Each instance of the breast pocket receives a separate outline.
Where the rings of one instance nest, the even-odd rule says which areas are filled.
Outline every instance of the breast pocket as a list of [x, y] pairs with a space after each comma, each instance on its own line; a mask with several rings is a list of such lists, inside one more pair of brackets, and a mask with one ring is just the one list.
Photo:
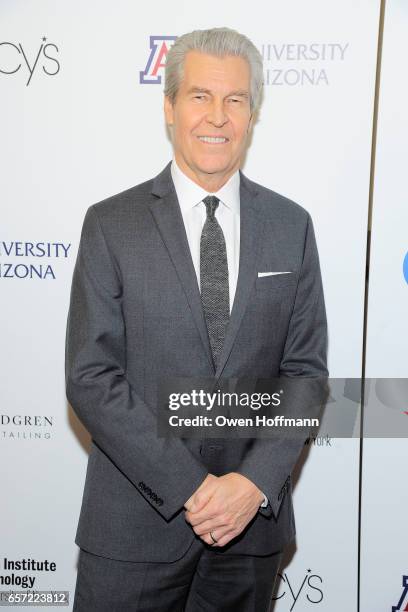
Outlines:
[[255, 283], [255, 288], [257, 293], [262, 292], [268, 292], [277, 295], [282, 294], [291, 293], [296, 289], [297, 279], [297, 274], [294, 272], [287, 273], [273, 274], [265, 276], [257, 276]]
[[257, 320], [257, 327], [260, 333], [265, 334], [265, 337], [269, 338], [272, 332], [276, 334], [276, 332], [281, 326], [282, 321], [286, 320], [286, 315], [292, 311], [296, 294], [297, 280], [297, 273], [293, 272], [289, 274], [279, 274], [260, 277], [256, 277], [248, 306], [248, 310], [254, 313]]

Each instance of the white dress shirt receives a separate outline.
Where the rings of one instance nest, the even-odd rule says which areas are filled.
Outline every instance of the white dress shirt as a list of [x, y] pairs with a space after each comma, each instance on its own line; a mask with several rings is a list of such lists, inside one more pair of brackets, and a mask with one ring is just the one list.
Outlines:
[[[215, 195], [220, 201], [214, 214], [224, 234], [226, 246], [228, 268], [230, 311], [231, 312], [236, 290], [239, 267], [240, 235], [240, 178], [239, 171], [235, 172], [221, 189], [214, 193], [209, 193], [185, 175], [173, 158], [171, 166], [171, 173], [182, 215], [192, 258], [197, 277], [198, 284], [200, 288], [200, 242], [202, 230], [206, 219], [206, 207], [202, 199], [209, 195]], [[264, 493], [264, 501], [260, 506], [265, 508], [269, 502]]]
[[202, 200], [209, 195], [215, 195], [220, 201], [214, 214], [224, 234], [226, 246], [228, 268], [230, 311], [231, 312], [237, 284], [239, 265], [240, 233], [240, 199], [239, 195], [240, 181], [239, 171], [235, 172], [223, 187], [215, 193], [209, 193], [184, 174], [173, 159], [171, 166], [171, 173], [183, 218], [191, 254], [198, 282], [200, 288], [200, 240], [202, 231], [206, 218], [206, 207]]

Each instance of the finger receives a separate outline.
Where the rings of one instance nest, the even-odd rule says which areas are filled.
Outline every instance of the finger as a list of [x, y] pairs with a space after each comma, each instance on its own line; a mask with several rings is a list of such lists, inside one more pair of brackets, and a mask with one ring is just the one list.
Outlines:
[[233, 536], [234, 538], [234, 533], [230, 527], [225, 527], [215, 530], [211, 530], [212, 535], [217, 542], [215, 542], [211, 536], [210, 532], [207, 533], [200, 536], [203, 541], [210, 545], [215, 547], [220, 545], [220, 542], [229, 534], [231, 534], [231, 540]]
[[205, 521], [216, 519], [218, 515], [212, 507], [208, 504], [208, 508], [206, 507], [200, 512], [195, 513], [191, 512], [186, 512], [186, 515], [188, 515], [188, 522], [194, 526], [202, 523]]
[[197, 525], [205, 521], [209, 521], [218, 517], [225, 513], [225, 508], [221, 508], [219, 504], [215, 502], [213, 497], [200, 512], [190, 512], [189, 520], [192, 524]]
[[217, 517], [214, 513], [209, 513], [209, 512], [202, 514], [199, 515], [195, 513], [189, 512], [191, 511], [186, 511], [185, 513], [185, 517], [188, 522], [193, 526], [199, 525], [205, 521], [211, 520]]
[[[201, 521], [206, 519], [211, 518], [212, 514], [207, 511], [206, 505], [202, 507], [199, 514], [198, 510], [196, 513], [195, 508], [198, 506], [194, 506], [194, 501], [186, 511], [185, 513], [187, 518], [189, 522], [192, 520], [197, 520]], [[209, 502], [207, 500], [207, 506]], [[204, 513], [203, 516], [201, 513]], [[201, 500], [200, 498], [200, 502], [201, 504]]]
[[193, 513], [197, 513], [203, 510], [210, 500], [214, 492], [209, 486], [196, 492], [193, 496], [192, 503], [190, 504], [189, 511]]
[[190, 518], [196, 524], [201, 523], [206, 520], [210, 520], [216, 518], [225, 513], [227, 509], [226, 505], [224, 501], [219, 499], [218, 495], [213, 495], [210, 499], [205, 507], [200, 511], [196, 511], [191, 514], [195, 515]]
[[219, 520], [220, 521], [206, 521], [198, 525], [193, 527], [195, 533], [200, 536], [210, 532], [214, 533], [215, 530], [224, 532], [225, 530], [229, 530], [233, 527], [227, 524], [223, 521]]
[[193, 496], [193, 500], [192, 505], [189, 509], [193, 512], [197, 512], [201, 511], [215, 494], [219, 486], [219, 478], [209, 473], [207, 477], [202, 484], [195, 492]]
[[234, 539], [238, 535], [235, 531], [231, 530], [226, 533], [222, 535], [214, 534], [214, 532], [212, 532], [215, 537], [216, 540], [217, 538], [217, 543], [214, 543], [214, 547], [222, 547], [224, 546]]
[[191, 496], [184, 505], [185, 509], [189, 511], [190, 511], [193, 503], [193, 497], [195, 496]]
[[207, 534], [202, 535], [201, 537], [202, 541], [203, 541], [207, 544], [211, 546], [215, 546], [215, 544], [212, 539], [208, 532]]

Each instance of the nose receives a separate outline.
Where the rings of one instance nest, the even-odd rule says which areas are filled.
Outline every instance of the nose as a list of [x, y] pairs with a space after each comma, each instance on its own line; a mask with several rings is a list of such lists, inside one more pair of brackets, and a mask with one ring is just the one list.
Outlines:
[[207, 121], [216, 127], [222, 127], [228, 120], [228, 116], [226, 115], [223, 100], [214, 99], [207, 115]]

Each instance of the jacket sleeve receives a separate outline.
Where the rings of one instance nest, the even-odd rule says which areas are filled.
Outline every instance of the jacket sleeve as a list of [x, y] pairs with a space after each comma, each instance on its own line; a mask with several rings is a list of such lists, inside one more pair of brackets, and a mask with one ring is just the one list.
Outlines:
[[[285, 344], [280, 366], [280, 377], [286, 381], [287, 394], [285, 400], [290, 403], [290, 413], [306, 416], [308, 400], [306, 396], [298, 391], [303, 388], [292, 383], [304, 382], [303, 389], [310, 389], [311, 395], [310, 401], [315, 403], [316, 393], [316, 384], [313, 389], [314, 379], [322, 393], [318, 391], [323, 403], [328, 373], [327, 368], [327, 324], [319, 260], [312, 220], [308, 214], [303, 256], [294, 305], [290, 320]], [[269, 504], [266, 508], [260, 508], [260, 512], [266, 515], [274, 514], [276, 518], [283, 498], [290, 484], [290, 475], [299, 457], [308, 436], [302, 437], [298, 435], [291, 438], [287, 437], [265, 439], [258, 439], [244, 459], [237, 471], [255, 483], [268, 498]], [[305, 377], [303, 381], [292, 377]]]
[[122, 310], [123, 289], [118, 265], [110, 254], [95, 206], [91, 206], [85, 215], [77, 258], [73, 274], [66, 334], [65, 372], [67, 397], [73, 409], [98, 446], [135, 486], [135, 495], [141, 494], [168, 521], [184, 504], [205, 478], [208, 472], [202, 464], [196, 460], [180, 438], [158, 438], [155, 411], [143, 401], [126, 377], [126, 347], [125, 326]]

